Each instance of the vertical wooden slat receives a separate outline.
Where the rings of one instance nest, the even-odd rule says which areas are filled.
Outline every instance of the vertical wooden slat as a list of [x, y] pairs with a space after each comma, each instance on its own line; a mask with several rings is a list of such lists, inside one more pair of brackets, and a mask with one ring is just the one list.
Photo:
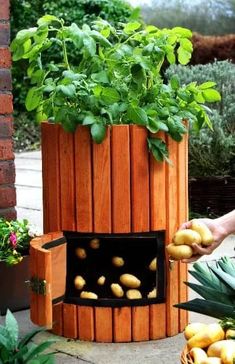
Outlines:
[[137, 307], [132, 307], [132, 340], [135, 341], [145, 341], [149, 340], [149, 306], [135, 306]]
[[112, 128], [111, 133], [111, 142], [112, 164], [112, 229], [113, 233], [127, 233], [131, 232], [131, 214], [130, 191], [130, 151], [129, 130], [129, 126], [125, 125], [121, 125], [116, 127]]
[[100, 144], [93, 143], [93, 209], [94, 213], [93, 217], [94, 221], [94, 232], [111, 233], [111, 190], [110, 151], [110, 128], [108, 128], [106, 137], [104, 141]]
[[76, 231], [81, 232], [93, 232], [92, 209], [92, 186], [91, 151], [91, 142], [90, 131], [88, 127], [84, 126], [78, 126], [75, 135], [75, 169], [76, 173], [75, 177], [76, 193], [76, 220], [77, 226]]
[[60, 198], [60, 174], [59, 151], [59, 125], [50, 124], [51, 123], [46, 123], [42, 123], [41, 129], [42, 135], [42, 159], [43, 195], [43, 226], [44, 232], [47, 232], [61, 230], [61, 221]]
[[[166, 162], [160, 162], [156, 161], [151, 152], [150, 155], [150, 213], [150, 217], [151, 231], [165, 230], [166, 226], [166, 183], [165, 179], [166, 175]], [[165, 141], [165, 134], [161, 132], [156, 135], [156, 137], [161, 138]], [[151, 137], [155, 137], [152, 134]]]
[[80, 340], [89, 341], [94, 341], [95, 334], [94, 331], [94, 309], [93, 307], [85, 306], [79, 306], [77, 315], [78, 317], [78, 337]]
[[50, 328], [52, 327], [52, 305], [51, 284], [52, 280], [51, 267], [51, 251], [42, 249], [37, 251], [37, 268], [38, 278], [46, 281], [46, 295], [40, 294], [38, 296], [38, 325], [43, 326]]
[[65, 304], [64, 302], [63, 307], [63, 318], [64, 316], [63, 323], [64, 326], [63, 331], [63, 335], [68, 338], [72, 338], [75, 339], [78, 337], [77, 332], [77, 310], [76, 308], [77, 306], [73, 304]]
[[154, 304], [150, 305], [149, 311], [150, 317], [150, 339], [153, 340], [161, 339], [166, 337], [166, 305], [162, 303], [163, 304]]
[[[184, 222], [188, 220], [188, 138], [186, 134], [181, 143], [178, 144], [178, 186], [179, 184], [178, 201], [179, 211], [178, 222], [179, 226]], [[179, 302], [184, 302], [188, 300], [188, 289], [184, 282], [187, 281], [187, 264], [179, 262], [179, 276], [178, 280], [179, 284]], [[188, 322], [188, 311], [184, 310], [179, 310], [179, 330], [183, 331]]]
[[149, 231], [150, 226], [149, 221], [150, 217], [149, 204], [149, 153], [147, 147], [147, 132], [145, 128], [132, 125], [130, 127], [130, 134], [131, 140], [130, 144], [131, 166], [131, 199], [132, 221], [132, 232], [140, 232]]
[[109, 343], [112, 342], [113, 338], [112, 327], [112, 308], [110, 307], [95, 307], [95, 340], [98, 342], [105, 342]]
[[60, 172], [61, 190], [60, 194], [61, 204], [61, 230], [66, 230], [75, 231], [76, 229], [75, 201], [75, 189], [74, 166], [74, 137], [73, 133], [65, 132], [61, 127], [59, 136], [60, 144], [59, 142], [60, 150]]
[[54, 304], [53, 307], [53, 323], [52, 332], [57, 335], [62, 336], [63, 336], [63, 304], [61, 301], [60, 303]]
[[[36, 277], [38, 276], [37, 267], [37, 252], [36, 238], [34, 239], [34, 243], [33, 247], [31, 244], [30, 249], [30, 278]], [[31, 290], [30, 291], [30, 316], [31, 320], [34, 324], [38, 324], [38, 295]], [[41, 242], [41, 238], [37, 238], [38, 241]]]
[[[169, 151], [169, 157], [173, 165], [167, 164], [166, 167], [166, 193], [167, 213], [166, 236], [166, 244], [171, 242], [174, 234], [178, 228], [178, 169], [177, 146], [177, 142], [172, 140], [170, 137], [167, 137], [167, 143]], [[170, 336], [177, 334], [179, 331], [179, 310], [173, 307], [173, 305], [179, 302], [179, 289], [178, 285], [179, 269], [179, 263], [174, 261], [173, 269], [169, 269], [168, 260], [166, 265], [167, 273], [167, 300], [166, 304], [167, 312], [167, 335]]]
[[113, 326], [113, 334], [114, 342], [130, 342], [132, 333], [131, 332], [131, 307], [122, 307], [118, 308], [114, 308], [113, 311], [113, 321], [114, 319]]

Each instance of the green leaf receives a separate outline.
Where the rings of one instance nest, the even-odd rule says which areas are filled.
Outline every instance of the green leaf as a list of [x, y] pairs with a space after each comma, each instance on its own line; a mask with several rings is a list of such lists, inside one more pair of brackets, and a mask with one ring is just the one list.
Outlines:
[[206, 89], [202, 91], [203, 96], [207, 102], [214, 102], [219, 101], [221, 100], [221, 96], [219, 92], [217, 90], [211, 89]]
[[45, 15], [42, 17], [38, 19], [37, 23], [39, 26], [48, 25], [52, 23], [54, 21], [59, 22], [59, 20], [56, 16], [50, 15], [46, 14], [48, 15]]
[[185, 38], [184, 38], [180, 40], [180, 46], [190, 53], [192, 53], [193, 49], [193, 47], [192, 43], [189, 39]]
[[180, 86], [179, 79], [177, 75], [173, 75], [170, 80], [170, 84], [173, 90], [177, 90]]
[[83, 41], [84, 47], [89, 55], [92, 57], [96, 54], [96, 43], [93, 38], [89, 36], [86, 33], [83, 38]]
[[127, 110], [127, 116], [129, 119], [129, 120], [135, 124], [142, 125], [147, 125], [148, 119], [148, 117], [145, 111], [141, 108], [137, 106], [134, 106], [130, 105]]
[[176, 33], [183, 37], [190, 38], [192, 37], [192, 33], [189, 29], [181, 27], [175, 27], [171, 29], [171, 30], [173, 34]]
[[84, 118], [84, 119], [82, 123], [84, 125], [90, 125], [96, 123], [96, 117], [92, 114], [88, 115]]
[[79, 124], [78, 117], [78, 112], [77, 110], [70, 107], [68, 107], [64, 106], [59, 109], [55, 116], [55, 121], [56, 123], [60, 123], [63, 127], [65, 131], [70, 132], [74, 132], [76, 129], [78, 122]]
[[42, 93], [38, 88], [34, 87], [32, 87], [28, 92], [26, 98], [25, 104], [28, 111], [31, 111], [37, 108], [42, 100]]
[[93, 73], [91, 76], [91, 79], [96, 82], [99, 83], [109, 83], [109, 78], [108, 80], [107, 72], [105, 71], [101, 71], [97, 73]]
[[190, 301], [174, 305], [174, 307], [191, 311], [196, 312], [202, 314], [220, 319], [227, 317], [235, 318], [235, 312], [234, 305], [229, 305], [216, 302], [218, 301], [214, 301], [199, 299], [195, 299]]
[[42, 352], [47, 349], [54, 343], [55, 343], [55, 340], [50, 340], [43, 342], [39, 344], [35, 347], [31, 349], [25, 357], [24, 359], [24, 363], [26, 363], [33, 359], [37, 358], [38, 355]]
[[5, 321], [5, 326], [8, 331], [9, 335], [10, 339], [11, 337], [12, 348], [15, 349], [17, 345], [19, 332], [18, 324], [14, 316], [8, 308]]
[[166, 55], [167, 59], [170, 64], [175, 64], [176, 60], [176, 57], [174, 52], [172, 51], [168, 51]]
[[120, 97], [118, 91], [113, 88], [109, 87], [103, 87], [102, 89], [101, 96], [101, 100], [105, 103], [109, 105], [119, 101]]
[[125, 25], [124, 29], [123, 30], [125, 33], [129, 35], [130, 34], [131, 34], [141, 27], [141, 23], [140, 23], [136, 21], [134, 22], [130, 22], [126, 24]]
[[178, 59], [180, 63], [180, 64], [185, 65], [190, 61], [191, 57], [191, 53], [186, 50], [182, 47], [180, 46], [177, 50], [178, 55]]
[[16, 42], [21, 43], [23, 43], [30, 38], [33, 37], [35, 33], [36, 33], [38, 28], [34, 27], [34, 28], [25, 29], [21, 30], [17, 33], [16, 38], [15, 37]]
[[20, 349], [27, 345], [32, 339], [35, 336], [40, 332], [46, 331], [45, 330], [45, 328], [37, 328], [33, 330], [24, 336], [20, 341], [18, 345], [19, 350]]
[[91, 127], [91, 132], [92, 138], [96, 143], [100, 144], [105, 139], [106, 133], [106, 129], [105, 125], [104, 125], [100, 123], [93, 123]]
[[165, 143], [162, 139], [156, 138], [147, 138], [148, 146], [153, 155], [156, 160], [161, 162], [165, 160], [169, 162], [168, 155], [168, 151], [167, 147]]
[[70, 98], [74, 97], [76, 94], [76, 87], [72, 84], [68, 84], [70, 85], [58, 85], [56, 88], [57, 91], [61, 91], [64, 95]]
[[[189, 282], [183, 282], [206, 300], [217, 301], [218, 297], [218, 290], [216, 290], [210, 287], [206, 286], [204, 286]], [[220, 302], [224, 304], [234, 304], [234, 299], [229, 295], [223, 292], [219, 292], [220, 298]]]
[[215, 85], [216, 87], [216, 82], [210, 81], [203, 83], [198, 86], [199, 89], [203, 90], [214, 87]]
[[100, 33], [94, 30], [92, 30], [90, 34], [91, 34], [96, 41], [105, 47], [110, 47], [113, 45], [109, 42], [110, 41], [105, 38], [107, 37], [105, 37]]

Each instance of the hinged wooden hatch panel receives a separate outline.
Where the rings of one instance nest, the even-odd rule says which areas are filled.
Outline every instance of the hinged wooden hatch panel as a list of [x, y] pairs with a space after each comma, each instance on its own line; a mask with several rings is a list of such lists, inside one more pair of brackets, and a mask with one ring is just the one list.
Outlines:
[[62, 232], [56, 232], [54, 233], [46, 234], [33, 239], [30, 244], [30, 284], [31, 290], [30, 301], [30, 314], [32, 322], [38, 325], [47, 327], [48, 328], [52, 328], [52, 306], [53, 302], [59, 302], [63, 300], [65, 294], [66, 284], [66, 240]]

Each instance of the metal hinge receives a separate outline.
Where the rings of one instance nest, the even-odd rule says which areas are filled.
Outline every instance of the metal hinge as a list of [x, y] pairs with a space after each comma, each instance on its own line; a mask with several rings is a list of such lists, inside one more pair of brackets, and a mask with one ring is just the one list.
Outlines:
[[33, 292], [40, 295], [46, 295], [47, 288], [47, 284], [46, 280], [43, 280], [39, 278], [34, 276], [35, 277], [31, 277], [31, 279], [26, 282], [30, 284], [29, 285], [32, 291]]

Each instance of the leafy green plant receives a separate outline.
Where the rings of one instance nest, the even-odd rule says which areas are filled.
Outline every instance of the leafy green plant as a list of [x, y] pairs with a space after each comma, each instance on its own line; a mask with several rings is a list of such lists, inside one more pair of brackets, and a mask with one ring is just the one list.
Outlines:
[[228, 317], [235, 319], [235, 313], [234, 309], [235, 301], [235, 265], [231, 258], [224, 257], [216, 262], [198, 262], [193, 264], [194, 270], [189, 270], [189, 273], [201, 284], [197, 284], [189, 282], [184, 283], [197, 293], [204, 299], [196, 299], [175, 305], [175, 307], [207, 315], [213, 317], [221, 319]]
[[4, 218], [0, 218], [0, 261], [4, 261], [8, 265], [14, 265], [18, 263], [23, 259], [22, 255], [28, 253], [30, 241], [36, 234], [29, 225], [27, 220], [20, 221], [18, 220], [14, 220], [8, 221]]
[[26, 335], [21, 339], [19, 339], [19, 329], [18, 324], [13, 314], [8, 310], [6, 316], [5, 325], [0, 325], [0, 363], [5, 364], [54, 364], [54, 353], [50, 353], [46, 354], [42, 353], [55, 341], [48, 340], [37, 345], [31, 342], [35, 335], [44, 330], [45, 329], [40, 328], [33, 331]]
[[[63, 20], [51, 15], [46, 15], [38, 20], [36, 27], [19, 31], [11, 45], [13, 53], [13, 60], [27, 59], [29, 63], [27, 74], [31, 81], [32, 86], [27, 93], [26, 102], [26, 107], [28, 111], [36, 110], [37, 120], [43, 120], [48, 119], [53, 122], [61, 124], [66, 131], [74, 132], [78, 124], [86, 125], [90, 127], [93, 140], [100, 144], [105, 137], [107, 125], [132, 123], [144, 126], [152, 133], [163, 131], [167, 133], [175, 140], [179, 142], [187, 131], [184, 121], [188, 120], [193, 123], [195, 129], [199, 130], [203, 125], [212, 126], [206, 110], [203, 103], [220, 101], [220, 93], [214, 89], [215, 82], [205, 82], [199, 86], [195, 81], [181, 88], [177, 77], [173, 76], [167, 84], [164, 83], [160, 73], [165, 60], [172, 64], [177, 61], [184, 65], [188, 63], [192, 54], [191, 30], [177, 27], [170, 30], [166, 29], [161, 30], [153, 26], [146, 26], [136, 21], [123, 24], [117, 29], [105, 20], [96, 20], [91, 26], [83, 25], [81, 29], [74, 23], [66, 27]], [[168, 151], [163, 140], [149, 137], [148, 144], [156, 159], [161, 161], [168, 158]], [[69, 57], [73, 49], [78, 54], [76, 62], [72, 62]], [[44, 62], [45, 54], [49, 49], [52, 56], [50, 62]], [[61, 61], [54, 60], [52, 49], [56, 49], [57, 56], [61, 53]]]
[[235, 69], [235, 65], [228, 61], [216, 62], [212, 64], [187, 67], [183, 67], [179, 65], [174, 65], [169, 67], [166, 72], [166, 75], [169, 80], [174, 74], [178, 76], [182, 84], [186, 84], [195, 81], [199, 83], [204, 82], [209, 79], [217, 83], [217, 88], [222, 96], [221, 101], [210, 106], [212, 110], [211, 117], [213, 121], [213, 131], [207, 128], [201, 128], [200, 136], [192, 127], [190, 131], [189, 148], [189, 172], [190, 176], [218, 176], [233, 175], [232, 164], [235, 154]]

